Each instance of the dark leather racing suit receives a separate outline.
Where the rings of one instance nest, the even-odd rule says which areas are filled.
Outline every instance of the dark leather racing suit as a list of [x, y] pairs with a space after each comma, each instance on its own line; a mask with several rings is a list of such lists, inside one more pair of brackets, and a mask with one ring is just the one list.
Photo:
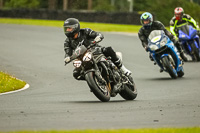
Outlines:
[[184, 25], [188, 24], [192, 26], [196, 29], [197, 29], [198, 33], [198, 35], [200, 35], [199, 31], [199, 27], [197, 23], [191, 16], [187, 14], [183, 14], [181, 21], [179, 20], [178, 22], [174, 16], [170, 21], [170, 30], [173, 35], [178, 38], [178, 28]]
[[[100, 33], [96, 32], [88, 28], [84, 28], [86, 29], [80, 29], [79, 34], [78, 32], [78, 37], [77, 39], [69, 38], [67, 37], [64, 43], [65, 58], [66, 57], [71, 56], [73, 52], [77, 47], [81, 45], [85, 45], [87, 48], [91, 43], [91, 41], [95, 39], [98, 36], [100, 36], [102, 41], [102, 39], [105, 37]], [[96, 43], [97, 47], [101, 48], [101, 49], [103, 53], [106, 57], [110, 56], [114, 64], [119, 68], [123, 65], [122, 64], [120, 60], [117, 56], [115, 52], [112, 48], [113, 47], [102, 47]], [[75, 68], [73, 72], [74, 79], [81, 80], [85, 77], [81, 77], [80, 75], [81, 70]]]

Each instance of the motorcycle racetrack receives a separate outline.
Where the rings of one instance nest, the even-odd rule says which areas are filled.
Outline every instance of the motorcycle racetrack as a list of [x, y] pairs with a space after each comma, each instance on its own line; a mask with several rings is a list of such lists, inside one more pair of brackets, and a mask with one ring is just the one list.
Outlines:
[[159, 67], [149, 60], [149, 56], [143, 48], [137, 34], [121, 33], [113, 33], [103, 32], [105, 38], [100, 44], [103, 46], [112, 46], [114, 50], [122, 52], [123, 56], [123, 63], [127, 68], [131, 70], [138, 91], [138, 95], [136, 99], [132, 101], [126, 101], [118, 95], [105, 103], [99, 101], [91, 92], [86, 82], [75, 80], [72, 75], [73, 67], [72, 62], [65, 67], [63, 62], [64, 56], [64, 44], [65, 36], [62, 28], [7, 24], [0, 24], [0, 70], [8, 73], [27, 82], [30, 86], [28, 89], [15, 93], [0, 96], [0, 131], [7, 131], [30, 130], [61, 130], [84, 129], [100, 129], [149, 128], [172, 127], [200, 127], [200, 62], [185, 62], [184, 67], [185, 75], [181, 78], [175, 79], [171, 79], [168, 73], [159, 73]]

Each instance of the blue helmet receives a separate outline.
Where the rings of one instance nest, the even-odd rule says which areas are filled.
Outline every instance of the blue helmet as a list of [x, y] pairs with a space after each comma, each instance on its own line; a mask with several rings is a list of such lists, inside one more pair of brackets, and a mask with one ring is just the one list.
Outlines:
[[140, 20], [141, 24], [145, 27], [143, 28], [150, 28], [152, 24], [153, 20], [153, 17], [151, 13], [147, 12], [146, 12], [142, 14], [140, 18]]

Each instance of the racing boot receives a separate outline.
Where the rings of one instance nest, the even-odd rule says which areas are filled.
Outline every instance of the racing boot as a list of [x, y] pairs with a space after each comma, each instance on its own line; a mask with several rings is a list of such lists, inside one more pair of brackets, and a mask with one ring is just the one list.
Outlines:
[[122, 63], [121, 59], [119, 57], [118, 60], [113, 63], [126, 75], [126, 76], [131, 75], [131, 71], [126, 68]]
[[122, 65], [122, 63], [121, 59], [117, 56], [115, 51], [110, 47], [104, 47], [102, 50], [102, 51], [106, 57], [110, 56], [112, 61], [118, 68], [119, 69], [126, 75], [130, 75], [131, 73], [131, 71], [127, 69], [126, 69], [124, 65]]
[[123, 64], [120, 70], [127, 76], [131, 75], [131, 71], [127, 69]]
[[149, 57], [151, 61], [155, 61], [154, 60], [152, 56], [151, 53], [149, 53]]

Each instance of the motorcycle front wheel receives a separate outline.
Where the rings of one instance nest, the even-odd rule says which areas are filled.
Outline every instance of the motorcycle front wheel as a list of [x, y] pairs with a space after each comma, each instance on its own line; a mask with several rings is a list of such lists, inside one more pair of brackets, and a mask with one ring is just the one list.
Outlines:
[[172, 65], [174, 64], [172, 64], [167, 56], [166, 56], [161, 59], [162, 61], [162, 63], [166, 70], [169, 74], [171, 77], [171, 78], [176, 79], [178, 75], [177, 74], [176, 69], [175, 71], [175, 66]]
[[101, 83], [101, 80], [100, 82], [96, 76], [95, 76], [94, 72], [88, 72], [85, 76], [85, 78], [87, 82], [88, 85], [93, 93], [100, 101], [104, 102], [108, 102], [110, 99], [110, 94], [108, 86]]
[[199, 49], [195, 46], [195, 42], [191, 44], [192, 52], [193, 57], [193, 61], [200, 61]]

